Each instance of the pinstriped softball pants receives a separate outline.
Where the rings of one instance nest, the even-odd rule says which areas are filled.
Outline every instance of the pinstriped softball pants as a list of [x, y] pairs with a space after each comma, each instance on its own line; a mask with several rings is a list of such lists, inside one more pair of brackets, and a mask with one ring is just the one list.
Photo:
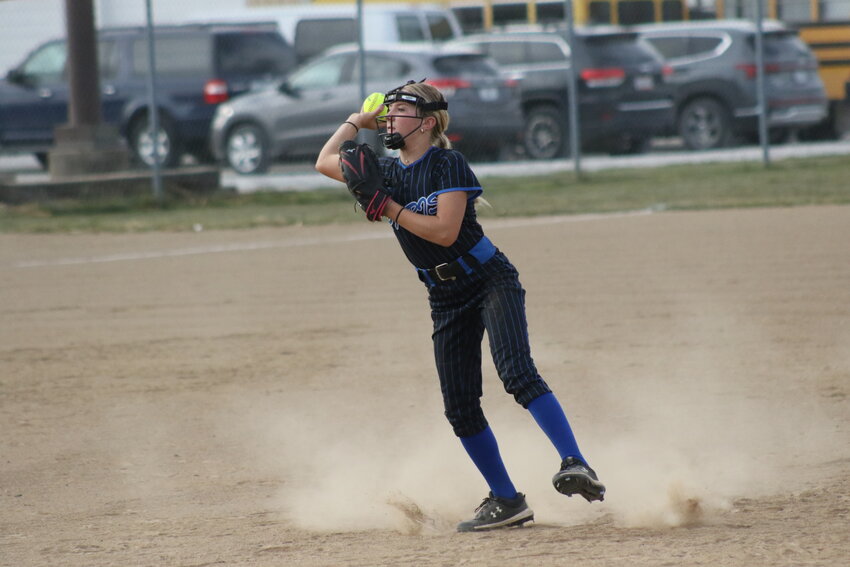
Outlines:
[[489, 426], [480, 404], [482, 393], [482, 343], [484, 331], [488, 334], [491, 355], [505, 391], [514, 396], [515, 400], [525, 408], [536, 398], [551, 391], [538, 373], [530, 352], [524, 299], [525, 295], [515, 268], [501, 252], [497, 252], [491, 259], [469, 276], [446, 282], [441, 282], [429, 288], [429, 298], [434, 326], [432, 337], [446, 416], [458, 437], [466, 437], [478, 434]]

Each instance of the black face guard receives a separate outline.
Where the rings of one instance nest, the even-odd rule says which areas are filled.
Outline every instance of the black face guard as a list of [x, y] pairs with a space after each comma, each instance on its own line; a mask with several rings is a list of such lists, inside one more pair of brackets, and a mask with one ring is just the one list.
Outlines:
[[[403, 136], [400, 133], [396, 132], [389, 134], [385, 132], [379, 134], [379, 137], [386, 148], [392, 150], [397, 150], [402, 149], [405, 145], [405, 139], [416, 131], [415, 127], [411, 132]], [[420, 124], [424, 118], [420, 117]]]
[[[392, 90], [385, 94], [384, 104], [388, 107], [393, 103], [402, 101], [406, 102], [413, 103], [416, 110], [416, 117], [420, 117], [420, 125], [424, 119], [423, 112], [443, 110], [447, 110], [448, 104], [445, 100], [429, 102], [420, 96], [412, 93], [402, 92], [405, 86], [416, 83], [414, 81], [409, 81], [403, 86]], [[404, 147], [406, 138], [415, 132], [415, 128], [411, 132], [404, 136], [397, 132], [390, 134], [384, 133], [379, 135], [382, 142], [387, 149], [394, 150], [402, 149]]]

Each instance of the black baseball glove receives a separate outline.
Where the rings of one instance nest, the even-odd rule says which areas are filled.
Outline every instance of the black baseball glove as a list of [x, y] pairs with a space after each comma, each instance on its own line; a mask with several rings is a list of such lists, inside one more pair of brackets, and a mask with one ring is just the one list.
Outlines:
[[354, 197], [365, 212], [368, 220], [373, 221], [379, 221], [387, 204], [390, 200], [390, 195], [385, 191], [384, 178], [377, 157], [371, 147], [367, 144], [358, 144], [350, 140], [342, 143], [339, 148], [339, 161], [341, 170], [349, 191]]

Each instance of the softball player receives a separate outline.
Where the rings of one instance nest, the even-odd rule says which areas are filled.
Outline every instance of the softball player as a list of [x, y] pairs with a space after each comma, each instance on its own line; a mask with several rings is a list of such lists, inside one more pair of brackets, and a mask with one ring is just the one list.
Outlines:
[[[457, 531], [475, 531], [521, 525], [534, 518], [523, 494], [516, 490], [502, 460], [496, 439], [480, 406], [482, 392], [481, 345], [485, 329], [488, 335], [491, 355], [505, 390], [527, 409], [556, 448], [561, 458], [561, 468], [553, 477], [554, 488], [566, 495], [579, 494], [590, 502], [604, 499], [605, 488], [580, 452], [573, 433], [558, 400], [537, 371], [530, 353], [524, 299], [525, 293], [512, 262], [485, 236], [476, 216], [474, 201], [483, 192], [479, 182], [462, 154], [453, 150], [444, 133], [449, 123], [446, 100], [437, 89], [425, 83], [412, 81], [386, 94], [386, 132], [380, 135], [384, 145], [399, 152], [398, 158], [380, 157], [380, 164], [392, 199], [383, 211], [409, 261], [428, 290], [433, 323], [433, 345], [446, 416], [461, 443], [491, 489], [470, 520], [459, 523]], [[377, 128], [377, 111], [354, 113], [337, 129], [320, 152], [315, 169], [331, 178], [344, 181], [339, 166], [339, 144], [355, 137], [360, 128]]]

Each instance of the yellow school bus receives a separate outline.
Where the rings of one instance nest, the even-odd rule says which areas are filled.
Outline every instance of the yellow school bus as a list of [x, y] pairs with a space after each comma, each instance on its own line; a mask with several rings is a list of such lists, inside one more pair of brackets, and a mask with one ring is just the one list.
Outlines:
[[[830, 102], [830, 118], [818, 128], [817, 135], [830, 137], [850, 132], [850, 102], [846, 86], [850, 80], [850, 0], [764, 0], [764, 17], [778, 20], [798, 29], [801, 37], [813, 50], [819, 62], [819, 72], [825, 85]], [[626, 25], [695, 19], [736, 18], [755, 18], [757, 4], [752, 0], [572, 0], [574, 23], [578, 25], [612, 24]], [[561, 0], [448, 0], [448, 4], [455, 13], [465, 32], [486, 31], [508, 28], [517, 25], [561, 23], [565, 21], [565, 2]]]

